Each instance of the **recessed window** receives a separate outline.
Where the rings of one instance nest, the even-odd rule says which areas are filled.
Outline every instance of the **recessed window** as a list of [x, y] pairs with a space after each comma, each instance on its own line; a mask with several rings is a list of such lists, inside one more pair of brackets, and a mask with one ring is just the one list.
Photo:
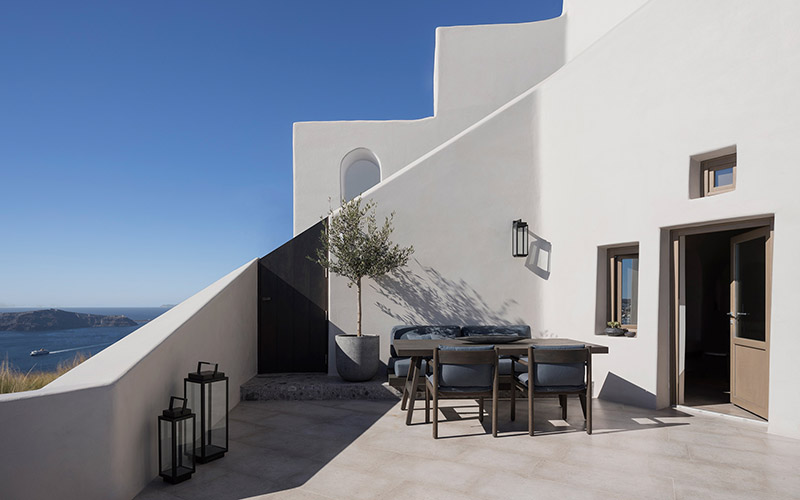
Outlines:
[[357, 148], [346, 155], [341, 162], [341, 196], [343, 201], [349, 201], [374, 186], [381, 182], [381, 174], [380, 165], [378, 159], [373, 152], [365, 148]]
[[735, 189], [736, 181], [736, 153], [708, 160], [701, 162], [701, 170], [703, 178], [704, 196], [708, 196], [731, 191]]
[[621, 327], [633, 331], [637, 331], [638, 317], [638, 282], [639, 260], [638, 246], [614, 248], [608, 250], [609, 273], [608, 308], [608, 315], [609, 321], [621, 323]]

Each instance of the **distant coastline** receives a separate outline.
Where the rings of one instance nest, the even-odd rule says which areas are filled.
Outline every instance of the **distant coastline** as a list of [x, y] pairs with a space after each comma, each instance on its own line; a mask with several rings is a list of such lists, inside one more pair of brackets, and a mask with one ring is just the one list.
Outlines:
[[48, 309], [29, 311], [0, 313], [0, 331], [7, 331], [28, 332], [85, 328], [136, 326], [137, 322], [123, 315], [100, 315], [74, 312], [57, 309]]

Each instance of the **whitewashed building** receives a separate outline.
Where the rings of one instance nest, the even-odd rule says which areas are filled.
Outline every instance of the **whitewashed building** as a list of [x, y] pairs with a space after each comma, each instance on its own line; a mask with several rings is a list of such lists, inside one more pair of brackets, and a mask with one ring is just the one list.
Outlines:
[[[800, 134], [800, 4], [789, 0], [567, 0], [561, 17], [525, 24], [438, 28], [436, 35], [433, 116], [419, 120], [296, 123], [294, 131], [294, 233], [300, 235], [328, 211], [328, 200], [359, 195], [377, 201], [380, 216], [396, 211], [394, 241], [416, 247], [412, 262], [399, 278], [365, 285], [364, 332], [382, 335], [382, 359], [389, 357], [389, 330], [396, 324], [530, 324], [535, 337], [566, 337], [607, 345], [611, 352], [593, 360], [594, 396], [651, 408], [705, 402], [727, 388], [734, 403], [767, 420], [769, 432], [800, 439], [800, 393], [793, 385], [800, 338], [790, 320], [800, 300], [800, 204], [794, 147]], [[259, 262], [256, 258], [38, 391], [0, 395], [0, 436], [6, 452], [0, 455], [0, 496], [42, 498], [53, 495], [53, 484], [65, 498], [130, 499], [157, 475], [156, 417], [196, 360], [214, 357], [231, 377], [231, 395], [257, 372]], [[339, 277], [331, 275], [328, 294], [329, 336], [355, 330], [355, 292]], [[511, 256], [512, 220], [528, 223], [528, 256]], [[620, 321], [636, 334], [632, 338], [601, 335], [608, 321]]]
[[[383, 335], [383, 356], [388, 357], [388, 331], [397, 323], [442, 324], [528, 323], [536, 336], [560, 336], [607, 344], [611, 353], [595, 360], [595, 396], [650, 407], [715, 402], [708, 392], [729, 392], [734, 403], [768, 420], [770, 432], [800, 437], [800, 393], [793, 388], [793, 356], [800, 343], [790, 319], [800, 294], [794, 286], [800, 276], [799, 202], [793, 144], [800, 133], [800, 31], [800, 7], [791, 2], [719, 1], [686, 2], [573, 0], [559, 18], [524, 24], [438, 28], [436, 35], [433, 117], [410, 121], [297, 122], [294, 132], [294, 227], [297, 235], [325, 214], [329, 199], [352, 198], [357, 192], [378, 202], [380, 215], [395, 211], [396, 242], [415, 245], [416, 254], [403, 278], [365, 288], [364, 331]], [[355, 331], [354, 292], [334, 275], [330, 289], [330, 334]], [[511, 257], [511, 222], [519, 218], [529, 223], [530, 247], [527, 259]], [[636, 337], [597, 336], [614, 319], [629, 324]]]

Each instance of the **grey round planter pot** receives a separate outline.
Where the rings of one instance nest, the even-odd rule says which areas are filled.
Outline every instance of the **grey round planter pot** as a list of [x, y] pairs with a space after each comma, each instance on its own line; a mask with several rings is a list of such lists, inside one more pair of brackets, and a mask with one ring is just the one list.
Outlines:
[[380, 362], [379, 358], [380, 336], [366, 335], [359, 336], [351, 334], [341, 334], [335, 336], [336, 348], [336, 365], [339, 376], [346, 381], [358, 382], [372, 379], [378, 371]]

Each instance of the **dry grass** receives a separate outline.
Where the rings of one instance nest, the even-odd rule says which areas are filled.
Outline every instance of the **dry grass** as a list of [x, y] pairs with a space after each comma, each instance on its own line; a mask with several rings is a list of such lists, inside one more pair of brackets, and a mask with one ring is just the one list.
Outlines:
[[89, 358], [90, 357], [82, 353], [78, 353], [74, 358], [59, 363], [55, 372], [29, 371], [25, 373], [13, 367], [7, 358], [0, 363], [0, 393], [8, 393], [26, 391], [38, 389], [46, 385]]

